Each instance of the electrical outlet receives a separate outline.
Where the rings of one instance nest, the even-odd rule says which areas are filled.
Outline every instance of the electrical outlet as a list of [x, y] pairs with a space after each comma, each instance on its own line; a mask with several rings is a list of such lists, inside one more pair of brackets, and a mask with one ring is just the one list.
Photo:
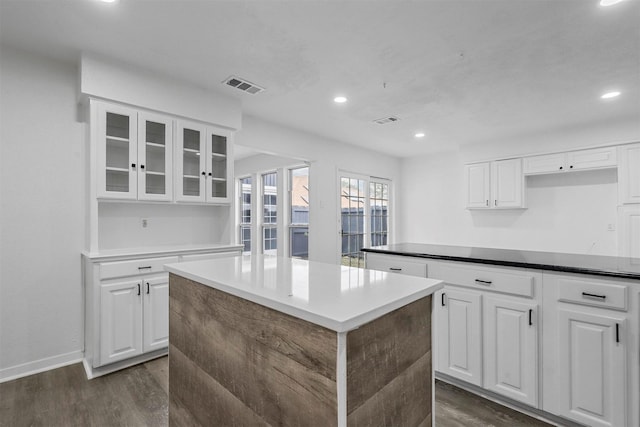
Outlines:
[[143, 228], [147, 228], [148, 226], [148, 220], [147, 218], [143, 218], [142, 217], [141, 222]]
[[614, 223], [608, 223], [607, 226], [607, 230], [610, 231], [615, 231], [616, 228]]

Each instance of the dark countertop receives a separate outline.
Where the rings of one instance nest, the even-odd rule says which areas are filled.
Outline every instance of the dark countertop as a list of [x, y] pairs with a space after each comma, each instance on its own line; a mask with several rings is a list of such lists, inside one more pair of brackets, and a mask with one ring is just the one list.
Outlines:
[[389, 254], [452, 261], [456, 261], [546, 270], [623, 278], [640, 280], [640, 259], [608, 256], [588, 255], [515, 250], [426, 244], [408, 243], [400, 243], [391, 245], [374, 247], [361, 249], [365, 252]]

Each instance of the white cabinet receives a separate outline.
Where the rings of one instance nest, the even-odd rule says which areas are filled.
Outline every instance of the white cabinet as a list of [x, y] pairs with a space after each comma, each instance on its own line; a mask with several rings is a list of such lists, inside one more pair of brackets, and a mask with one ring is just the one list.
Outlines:
[[465, 165], [465, 176], [467, 195], [466, 204], [467, 208], [489, 208], [489, 201], [491, 197], [490, 165], [489, 162]]
[[[619, 220], [618, 224], [619, 236], [618, 244], [620, 257], [640, 259], [640, 205], [626, 205], [618, 208], [618, 216]], [[636, 262], [636, 264], [640, 264], [640, 260], [633, 260], [629, 262]]]
[[536, 303], [521, 299], [509, 299], [492, 295], [485, 295], [483, 307], [484, 321], [483, 333], [484, 345], [484, 388], [530, 405], [534, 407], [538, 405], [538, 307]]
[[524, 184], [521, 159], [509, 159], [505, 160], [465, 165], [465, 171], [467, 194], [467, 209], [499, 209], [520, 208], [524, 207]]
[[141, 284], [140, 280], [128, 280], [100, 286], [100, 360], [101, 364], [111, 363], [138, 355], [142, 353], [142, 311]]
[[168, 308], [169, 287], [168, 274], [163, 273], [157, 277], [147, 277], [100, 285], [100, 364], [104, 365], [156, 350], [168, 347]]
[[482, 386], [482, 349], [481, 296], [479, 292], [454, 289], [447, 288], [436, 293], [434, 297], [436, 324], [436, 336], [437, 362], [436, 370], [478, 386]]
[[126, 107], [92, 100], [92, 130], [96, 142], [97, 182], [97, 198], [110, 199], [170, 201], [172, 197], [172, 182], [173, 154], [172, 121], [168, 118], [160, 115], [145, 113]]
[[604, 147], [602, 148], [590, 149], [536, 156], [525, 157], [523, 170], [525, 175], [557, 173], [575, 170], [614, 168], [617, 166], [617, 162], [616, 147]]
[[558, 339], [557, 343], [558, 359], [558, 415], [592, 426], [626, 426], [626, 380], [627, 376], [626, 357], [625, 319], [619, 315], [593, 314], [582, 311], [560, 308], [558, 312]]
[[543, 284], [544, 303], [543, 358], [543, 410], [589, 426], [600, 427], [623, 427], [638, 424], [638, 395], [640, 384], [638, 376], [638, 304], [640, 300], [636, 284], [625, 280], [564, 273], [545, 273]]
[[619, 166], [618, 171], [618, 178], [619, 200], [619, 204], [636, 204], [640, 203], [640, 143], [625, 145], [618, 147]]
[[421, 277], [427, 277], [428, 270], [426, 261], [419, 261], [410, 257], [390, 256], [381, 254], [366, 252], [366, 268], [375, 270], [391, 272]]
[[169, 283], [167, 275], [162, 275], [164, 277], [144, 279], [143, 284], [143, 352], [149, 352], [167, 347], [169, 334]]
[[184, 202], [214, 203], [228, 203], [231, 199], [232, 168], [230, 151], [231, 147], [231, 132], [210, 126], [206, 126], [191, 122], [179, 121], [177, 127], [177, 146], [176, 150], [177, 166], [177, 191], [176, 200]]

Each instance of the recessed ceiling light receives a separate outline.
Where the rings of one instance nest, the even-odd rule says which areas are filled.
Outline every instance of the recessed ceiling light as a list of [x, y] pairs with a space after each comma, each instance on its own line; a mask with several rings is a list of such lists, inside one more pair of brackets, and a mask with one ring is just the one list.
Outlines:
[[600, 0], [599, 4], [604, 7], [611, 6], [621, 2], [625, 0]]
[[119, 1], [117, 0], [99, 0], [100, 2], [107, 3], [115, 3]]
[[622, 93], [618, 91], [612, 91], [605, 93], [602, 96], [601, 94], [601, 99], [610, 99], [618, 97], [618, 96]]
[[345, 103], [347, 100], [347, 98], [343, 96], [338, 96], [334, 98], [334, 102], [337, 103]]
[[425, 137], [425, 133], [421, 132], [418, 132], [414, 134], [415, 138], [421, 138]]

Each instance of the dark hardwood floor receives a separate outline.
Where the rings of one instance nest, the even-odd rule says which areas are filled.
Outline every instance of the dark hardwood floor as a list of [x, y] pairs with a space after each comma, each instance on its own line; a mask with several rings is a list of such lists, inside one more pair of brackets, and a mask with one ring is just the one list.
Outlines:
[[[41, 426], [97, 426], [168, 426], [168, 360], [166, 356], [158, 359], [92, 380], [87, 380], [81, 363], [0, 384], [0, 427]], [[445, 383], [436, 382], [436, 425], [445, 427], [480, 426], [486, 427], [548, 426], [548, 424], [511, 410]]]

